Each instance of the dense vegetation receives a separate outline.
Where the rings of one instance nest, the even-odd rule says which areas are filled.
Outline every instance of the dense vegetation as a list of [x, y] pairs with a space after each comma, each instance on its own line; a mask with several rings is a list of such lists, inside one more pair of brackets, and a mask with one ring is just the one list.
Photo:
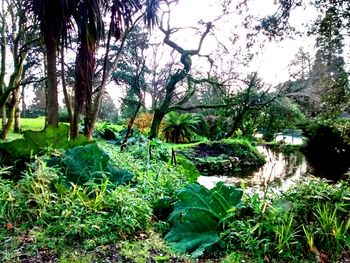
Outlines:
[[[350, 118], [349, 59], [344, 51], [349, 42], [350, 1], [298, 0], [278, 0], [269, 8], [268, 1], [250, 1], [202, 0], [194, 6], [195, 0], [134, 0], [130, 1], [80, 0], [0, 0], [0, 262], [7, 262], [343, 262], [350, 262]], [[305, 35], [315, 48], [300, 46], [286, 70], [287, 78], [270, 80], [261, 72], [251, 72], [262, 53], [274, 41], [283, 44], [290, 35], [297, 39]], [[270, 56], [263, 64], [275, 77], [284, 66], [270, 66]]]
[[[99, 139], [95, 142], [80, 141], [81, 146], [71, 146], [66, 151], [62, 146], [69, 142], [61, 135], [50, 148], [44, 144], [21, 170], [3, 166], [1, 170], [0, 199], [1, 214], [0, 219], [3, 224], [0, 234], [1, 242], [1, 257], [4, 262], [11, 262], [20, 260], [41, 261], [57, 260], [61, 262], [103, 260], [140, 262], [157, 261], [185, 262], [192, 258], [219, 259], [225, 262], [232, 262], [269, 260], [273, 262], [289, 261], [296, 262], [305, 261], [316, 262], [320, 260], [340, 261], [348, 259], [350, 227], [350, 185], [345, 180], [333, 186], [324, 180], [310, 179], [291, 188], [281, 195], [266, 187], [263, 193], [248, 194], [242, 189], [218, 183], [211, 191], [195, 182], [199, 173], [194, 163], [184, 157], [198, 147], [203, 147], [203, 143], [176, 146], [176, 152], [184, 152], [183, 156], [178, 155], [174, 165], [171, 150], [175, 145], [168, 145], [156, 140], [150, 141], [134, 132], [135, 137], [130, 138], [127, 148], [121, 152], [119, 145]], [[249, 162], [249, 158], [254, 152], [254, 146], [240, 139], [207, 144], [214, 145], [214, 149], [238, 156], [243, 161]], [[59, 130], [31, 132], [31, 136], [40, 135], [42, 143], [47, 138], [52, 138], [52, 132], [67, 134], [67, 128], [63, 125]], [[28, 140], [25, 132], [24, 138], [1, 144], [5, 146]], [[120, 129], [101, 124], [101, 129], [114, 129], [117, 136]], [[17, 151], [9, 151], [5, 156], [18, 155]]]

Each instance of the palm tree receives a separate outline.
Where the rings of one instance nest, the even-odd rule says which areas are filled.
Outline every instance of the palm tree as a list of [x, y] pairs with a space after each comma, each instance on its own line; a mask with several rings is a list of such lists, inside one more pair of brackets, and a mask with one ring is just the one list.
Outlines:
[[197, 127], [195, 126], [199, 123], [199, 119], [191, 114], [186, 113], [184, 114], [179, 114], [176, 112], [171, 112], [166, 116], [163, 128], [163, 133], [165, 134], [166, 140], [172, 142], [177, 143], [185, 141], [190, 141], [192, 137], [196, 134]]
[[58, 120], [57, 78], [57, 70], [56, 66], [57, 56], [57, 51], [60, 41], [65, 41], [72, 22], [73, 16], [78, 29], [80, 45], [76, 61], [77, 66], [75, 91], [76, 93], [76, 104], [77, 116], [78, 118], [85, 102], [85, 108], [91, 109], [92, 84], [91, 86], [95, 60], [94, 55], [98, 42], [103, 35], [103, 25], [101, 12], [102, 8], [110, 11], [111, 17], [109, 39], [113, 35], [119, 38], [123, 27], [127, 27], [132, 22], [132, 17], [136, 12], [145, 7], [145, 18], [146, 24], [150, 26], [156, 24], [156, 11], [160, 0], [123, 0], [119, 1], [99, 0], [28, 0], [29, 7], [35, 15], [40, 24], [46, 50], [47, 98], [47, 125], [58, 126]]
[[40, 24], [41, 32], [44, 41], [46, 62], [47, 88], [47, 125], [58, 126], [59, 121], [58, 116], [58, 106], [57, 83], [57, 70], [56, 66], [57, 56], [57, 51], [60, 40], [63, 41], [67, 34], [67, 33], [71, 18], [80, 0], [28, 0], [29, 7], [36, 17]]
[[[159, 0], [136, 0], [112, 1], [86, 0], [82, 0], [79, 6], [77, 14], [74, 17], [79, 30], [79, 39], [80, 45], [76, 59], [76, 72], [75, 95], [75, 107], [73, 125], [71, 131], [71, 135], [74, 139], [78, 133], [78, 128], [79, 116], [82, 112], [85, 106], [84, 134], [91, 139], [94, 126], [95, 118], [98, 112], [92, 112], [101, 107], [93, 105], [92, 96], [93, 98], [93, 86], [92, 82], [95, 68], [95, 54], [99, 40], [103, 37], [104, 27], [101, 14], [101, 8], [109, 10], [111, 16], [107, 41], [107, 51], [105, 57], [105, 61], [102, 82], [105, 81], [107, 73], [107, 61], [110, 42], [113, 35], [118, 40], [120, 39], [122, 30], [131, 26], [133, 16], [144, 6], [146, 6], [144, 16], [147, 27], [152, 27], [157, 21], [156, 13], [159, 4]], [[101, 102], [97, 98], [95, 104]]]

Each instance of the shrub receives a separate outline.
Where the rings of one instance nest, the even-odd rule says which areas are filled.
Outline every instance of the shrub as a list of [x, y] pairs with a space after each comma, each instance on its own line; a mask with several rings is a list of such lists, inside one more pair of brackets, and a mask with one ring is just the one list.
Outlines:
[[142, 112], [135, 118], [134, 125], [135, 127], [139, 129], [141, 133], [145, 133], [148, 131], [149, 131], [151, 123], [152, 123], [153, 118], [153, 114], [152, 114], [148, 112]]
[[340, 262], [350, 247], [350, 208], [349, 197], [350, 189], [348, 183], [342, 183], [335, 185], [331, 185], [321, 180], [311, 180], [299, 184], [281, 195], [272, 194], [263, 199], [257, 194], [244, 197], [241, 207], [233, 211], [228, 219], [229, 225], [223, 239], [227, 244], [227, 251], [239, 251], [256, 261], [273, 259], [277, 262], [312, 262], [318, 260], [336, 262]]
[[197, 129], [196, 125], [197, 125], [199, 121], [198, 117], [192, 115], [187, 113], [183, 114], [179, 114], [176, 112], [169, 112], [164, 121], [164, 126], [162, 127], [162, 131], [165, 138], [168, 141], [176, 143], [188, 141], [191, 141], [192, 137], [196, 134]]
[[308, 139], [305, 148], [303, 149], [306, 157], [316, 170], [315, 173], [321, 173], [321, 175], [330, 179], [338, 180], [350, 167], [349, 161], [350, 157], [350, 143], [348, 140], [350, 129], [350, 121], [342, 120], [328, 120], [318, 119], [309, 123], [303, 127], [303, 133]]

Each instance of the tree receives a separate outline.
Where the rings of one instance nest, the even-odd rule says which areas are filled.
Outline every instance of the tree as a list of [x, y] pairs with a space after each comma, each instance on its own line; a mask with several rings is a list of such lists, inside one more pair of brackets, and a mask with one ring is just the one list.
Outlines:
[[304, 116], [297, 105], [291, 100], [286, 97], [278, 97], [263, 109], [257, 113], [257, 116], [253, 116], [253, 124], [256, 129], [260, 130], [263, 134], [266, 140], [272, 140], [277, 132], [281, 132], [286, 129], [295, 129], [297, 125], [304, 120]]
[[41, 85], [37, 85], [34, 89], [34, 94], [35, 96], [32, 102], [28, 107], [29, 115], [31, 117], [36, 117], [45, 115], [46, 107], [47, 103], [46, 102], [47, 93], [46, 95], [45, 83], [41, 83]]
[[342, 109], [342, 105], [347, 103], [349, 100], [348, 75], [344, 68], [345, 64], [343, 56], [343, 37], [339, 32], [342, 21], [336, 8], [331, 6], [326, 11], [325, 17], [320, 22], [318, 30], [319, 31], [316, 45], [318, 49], [312, 73], [314, 78], [316, 77], [316, 84], [322, 88], [321, 97], [322, 109], [325, 114], [330, 116], [338, 114]]
[[315, 0], [308, 2], [305, 0], [299, 0], [287, 1], [281, 0], [279, 3], [279, 8], [275, 15], [270, 16], [263, 20], [262, 28], [272, 37], [284, 35], [287, 30], [289, 19], [292, 14], [292, 10], [304, 4], [311, 4], [321, 13], [309, 28], [309, 34], [317, 35], [317, 52], [315, 60], [310, 72], [310, 76], [305, 80], [297, 79], [295, 83], [289, 83], [289, 87], [300, 89], [299, 93], [303, 98], [303, 104], [309, 107], [307, 115], [314, 116], [320, 113], [330, 116], [336, 115], [340, 112], [349, 108], [349, 99], [348, 74], [344, 69], [344, 60], [342, 56], [343, 42], [344, 34], [348, 34], [350, 27], [350, 2], [346, 0], [333, 1], [319, 0]]
[[[104, 2], [100, 6], [100, 1], [85, 0], [80, 2], [80, 6], [78, 14], [75, 19], [79, 29], [79, 41], [80, 45], [76, 63], [75, 108], [73, 126], [71, 130], [71, 135], [73, 138], [77, 137], [79, 116], [85, 107], [84, 134], [91, 139], [97, 117], [100, 110], [102, 98], [107, 84], [115, 68], [123, 50], [126, 38], [133, 27], [143, 18], [147, 26], [150, 27], [156, 23], [156, 14], [158, 7], [159, 1], [143, 1], [139, 0], [135, 1], [122, 1]], [[109, 27], [102, 71], [102, 77], [96, 89], [93, 89], [92, 81], [94, 76], [95, 54], [99, 40], [101, 39], [104, 28], [102, 23], [101, 10], [102, 6], [109, 11], [110, 17]], [[121, 43], [119, 48], [112, 58], [110, 58], [112, 37], [115, 37], [116, 42], [120, 39]], [[145, 9], [144, 14], [133, 21], [134, 15], [144, 7]]]
[[148, 34], [144, 32], [136, 26], [133, 31], [130, 32], [121, 60], [118, 66], [118, 71], [113, 72], [113, 77], [116, 82], [120, 84], [124, 84], [126, 87], [126, 97], [122, 99], [123, 116], [129, 118], [127, 132], [124, 139], [125, 144], [131, 134], [132, 128], [137, 115], [144, 103], [144, 94], [147, 88], [146, 76], [149, 71], [146, 65], [146, 60], [145, 51], [148, 47]]
[[67, 37], [70, 22], [73, 14], [76, 10], [79, 0], [28, 0], [28, 7], [36, 17], [39, 22], [44, 42], [45, 50], [47, 85], [47, 125], [58, 126], [59, 119], [58, 112], [59, 106], [58, 102], [57, 83], [57, 50], [61, 41], [65, 41]]
[[286, 86], [289, 86], [290, 92], [289, 96], [302, 106], [307, 115], [314, 116], [321, 114], [328, 116], [335, 116], [345, 109], [348, 104], [349, 98], [348, 75], [344, 68], [345, 64], [343, 56], [343, 35], [339, 32], [342, 23], [338, 13], [334, 7], [330, 6], [325, 12], [325, 16], [316, 24], [314, 31], [317, 32], [316, 53], [313, 64], [301, 51], [297, 55], [297, 60], [293, 64], [301, 64], [299, 68], [301, 74], [293, 74], [294, 81], [290, 81]]
[[[47, 62], [48, 108], [48, 125], [58, 126], [57, 72], [56, 64], [57, 60], [57, 52], [60, 42], [65, 42], [71, 26], [73, 17], [78, 30], [78, 36], [79, 48], [76, 60], [75, 109], [74, 117], [75, 121], [71, 133], [72, 137], [77, 137], [77, 124], [79, 120], [79, 116], [85, 106], [85, 134], [90, 137], [98, 114], [105, 86], [110, 75], [110, 70], [108, 63], [109, 44], [112, 34], [118, 40], [123, 37], [122, 30], [129, 27], [136, 12], [145, 7], [146, 24], [150, 26], [155, 24], [158, 1], [111, 1], [93, 0], [70, 0], [66, 1], [60, 0], [29, 0], [29, 7], [36, 16], [41, 26], [41, 32], [44, 38], [45, 52]], [[99, 41], [103, 35], [102, 8], [111, 14], [110, 25], [108, 35], [105, 60], [102, 80], [98, 90], [96, 101], [98, 105], [92, 106], [92, 80], [95, 61], [94, 55]]]
[[163, 15], [161, 23], [160, 28], [164, 35], [164, 43], [170, 47], [180, 55], [180, 61], [182, 65], [182, 68], [177, 70], [175, 73], [171, 74], [165, 86], [165, 96], [163, 100], [160, 104], [154, 111], [154, 115], [150, 131], [150, 138], [154, 138], [158, 136], [159, 127], [162, 120], [166, 113], [172, 111], [171, 106], [175, 90], [178, 84], [187, 78], [189, 86], [186, 93], [181, 100], [177, 102], [177, 105], [180, 105], [188, 101], [189, 98], [193, 95], [194, 91], [191, 81], [193, 79], [188, 77], [192, 66], [192, 56], [198, 55], [201, 49], [203, 42], [205, 38], [209, 33], [212, 27], [212, 23], [210, 22], [204, 24], [205, 27], [203, 32], [202, 32], [196, 49], [190, 50], [184, 49], [171, 39], [173, 33], [178, 31], [178, 28], [170, 28], [169, 21], [169, 16], [166, 25], [166, 29], [164, 23], [165, 13]]
[[248, 115], [251, 115], [257, 117], [260, 111], [266, 107], [268, 107], [273, 101], [282, 96], [284, 90], [279, 86], [275, 92], [270, 91], [273, 89], [264, 86], [261, 81], [258, 77], [257, 73], [254, 73], [248, 77], [248, 81], [246, 81], [244, 89], [238, 92], [228, 95], [226, 99], [226, 105], [228, 106], [224, 114], [231, 119], [231, 123], [226, 135], [227, 138], [233, 136], [238, 129], [241, 128]]
[[[0, 78], [1, 83], [0, 94], [0, 108], [4, 107], [7, 102], [7, 121], [3, 120], [3, 126], [1, 135], [1, 139], [5, 139], [15, 120], [15, 113], [19, 114], [20, 92], [20, 87], [24, 72], [24, 66], [30, 47], [36, 41], [34, 26], [30, 24], [24, 15], [25, 11], [25, 7], [22, 1], [16, 0], [17, 1], [6, 2], [6, 9], [3, 1], [2, 12], [2, 44]], [[6, 45], [10, 45], [10, 51], [12, 56], [13, 70], [11, 74], [7, 85], [5, 84], [6, 66]], [[12, 98], [9, 100], [10, 93]]]
[[291, 80], [304, 80], [310, 78], [310, 76], [312, 68], [312, 62], [310, 54], [301, 47], [298, 50], [297, 54], [295, 55], [295, 59], [290, 62], [288, 66], [289, 75]]
[[112, 122], [116, 120], [118, 116], [118, 111], [114, 102], [109, 93], [105, 93], [105, 95], [104, 95], [101, 107], [101, 110], [99, 114], [99, 119], [101, 120], [110, 121]]

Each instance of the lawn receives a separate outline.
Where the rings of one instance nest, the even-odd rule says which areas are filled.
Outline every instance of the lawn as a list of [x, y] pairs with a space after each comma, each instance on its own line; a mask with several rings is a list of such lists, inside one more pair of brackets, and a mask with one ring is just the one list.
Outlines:
[[[45, 117], [40, 117], [36, 118], [21, 118], [21, 129], [22, 131], [29, 130], [39, 131], [43, 129], [44, 129], [45, 123]], [[20, 138], [22, 137], [22, 134], [18, 133], [17, 134], [13, 132], [13, 127], [12, 127], [10, 132], [8, 135], [7, 139], [8, 141]], [[2, 130], [2, 125], [0, 122], [0, 127]]]

